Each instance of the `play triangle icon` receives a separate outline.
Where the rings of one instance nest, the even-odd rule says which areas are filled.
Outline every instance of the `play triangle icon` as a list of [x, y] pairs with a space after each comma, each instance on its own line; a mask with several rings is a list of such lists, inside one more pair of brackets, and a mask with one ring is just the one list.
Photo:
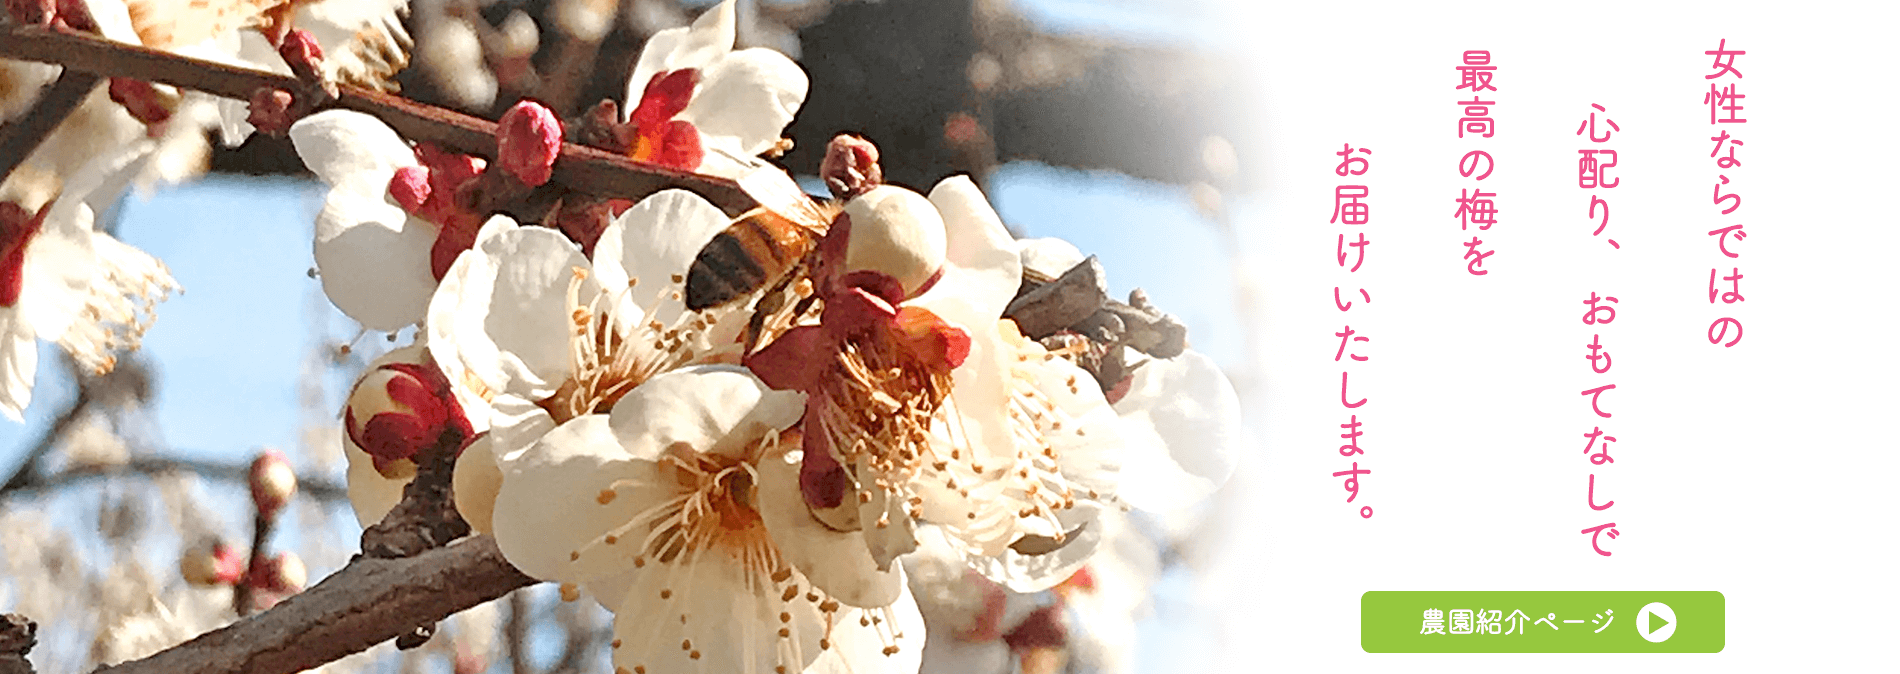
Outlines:
[[1648, 621], [1647, 630], [1652, 633], [1658, 632], [1671, 622], [1655, 612], [1648, 613]]

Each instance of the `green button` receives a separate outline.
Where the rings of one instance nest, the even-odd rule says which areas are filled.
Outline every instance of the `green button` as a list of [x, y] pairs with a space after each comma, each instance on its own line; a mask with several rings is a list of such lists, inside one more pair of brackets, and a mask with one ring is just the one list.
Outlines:
[[1715, 653], [1723, 650], [1725, 642], [1725, 597], [1714, 591], [1368, 591], [1361, 598], [1361, 645], [1368, 653]]

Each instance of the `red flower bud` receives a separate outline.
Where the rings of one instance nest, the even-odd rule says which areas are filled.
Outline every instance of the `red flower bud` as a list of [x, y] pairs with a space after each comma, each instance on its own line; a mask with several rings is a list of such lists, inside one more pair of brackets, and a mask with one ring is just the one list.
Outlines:
[[278, 47], [278, 52], [295, 76], [306, 81], [314, 81], [320, 79], [320, 66], [323, 59], [322, 49], [312, 35], [307, 31], [299, 29], [290, 32]]
[[458, 452], [474, 438], [473, 429], [440, 369], [424, 352], [417, 362], [388, 362], [370, 371], [359, 380], [349, 396], [345, 412], [345, 424], [349, 439], [373, 458], [378, 472], [392, 479], [406, 477], [421, 453], [432, 451]]
[[528, 186], [538, 186], [547, 182], [551, 177], [551, 169], [560, 152], [563, 139], [563, 131], [559, 120], [552, 111], [539, 103], [529, 100], [524, 100], [515, 104], [500, 120], [497, 131], [497, 161], [502, 168]]
[[821, 167], [820, 176], [834, 197], [841, 199], [853, 198], [881, 184], [883, 180], [877, 147], [868, 140], [848, 134], [839, 134], [829, 142]]
[[162, 92], [149, 82], [126, 78], [111, 78], [108, 88], [110, 98], [124, 106], [128, 113], [137, 120], [148, 125], [155, 125], [168, 120], [179, 101], [179, 96], [174, 92]]
[[291, 108], [294, 103], [294, 96], [289, 92], [281, 89], [259, 88], [252, 96], [249, 102], [246, 121], [267, 135], [282, 137], [294, 122]]
[[420, 166], [410, 166], [397, 169], [391, 179], [388, 190], [392, 199], [407, 212], [413, 214], [422, 212], [432, 194], [432, 182], [430, 172], [427, 168]]

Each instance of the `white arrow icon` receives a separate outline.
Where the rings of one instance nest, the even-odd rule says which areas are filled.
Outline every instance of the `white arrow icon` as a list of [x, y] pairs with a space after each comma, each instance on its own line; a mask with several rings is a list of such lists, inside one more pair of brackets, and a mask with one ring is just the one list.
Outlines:
[[1662, 643], [1671, 637], [1677, 626], [1675, 613], [1668, 605], [1658, 602], [1653, 602], [1644, 606], [1639, 612], [1636, 619], [1636, 627], [1640, 636], [1651, 643]]

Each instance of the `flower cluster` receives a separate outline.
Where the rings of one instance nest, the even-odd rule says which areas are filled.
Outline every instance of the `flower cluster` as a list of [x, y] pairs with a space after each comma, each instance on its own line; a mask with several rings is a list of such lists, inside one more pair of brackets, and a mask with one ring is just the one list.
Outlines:
[[[623, 109], [607, 103], [569, 124], [528, 100], [501, 118], [493, 162], [407, 142], [372, 116], [328, 111], [299, 120], [288, 131], [305, 163], [330, 187], [313, 243], [325, 291], [336, 305], [368, 328], [392, 331], [419, 323], [417, 343], [376, 360], [355, 386], [344, 414], [352, 496], [365, 527], [385, 518], [424, 463], [453, 459], [452, 493], [458, 514], [530, 576], [560, 583], [564, 599], [589, 596], [617, 615], [613, 659], [620, 672], [919, 671], [926, 626], [905, 567], [928, 555], [932, 578], [980, 578], [998, 591], [1021, 595], [1088, 585], [1088, 566], [1127, 507], [1181, 510], [1220, 485], [1230, 464], [1237, 405], [1230, 386], [1206, 358], [1177, 348], [1141, 350], [1064, 327], [1027, 335], [1012, 315], [1031, 288], [1083, 261], [1066, 243], [1014, 240], [973, 180], [949, 177], [924, 194], [882, 182], [875, 145], [843, 135], [828, 148], [824, 180], [835, 199], [807, 198], [784, 171], [760, 159], [786, 148], [780, 136], [806, 94], [805, 75], [781, 53], [734, 49], [734, 2], [725, 0], [688, 27], [655, 34], [637, 62]], [[666, 189], [627, 204], [550, 185], [568, 138], [668, 168], [735, 177], [762, 207], [730, 214], [693, 192]], [[1028, 654], [1062, 627], [1055, 609], [1034, 614], [1010, 647]]]
[[[111, 370], [122, 353], [136, 348], [153, 319], [152, 308], [179, 287], [161, 261], [95, 228], [94, 216], [107, 210], [129, 187], [179, 181], [203, 172], [209, 156], [204, 130], [217, 127], [228, 144], [236, 145], [250, 132], [244, 103], [131, 79], [113, 78], [90, 93], [0, 185], [0, 412], [18, 421], [29, 403], [37, 367], [36, 338], [56, 342], [86, 370], [100, 375]], [[406, 62], [407, 37], [398, 20], [406, 0], [286, 0], [234, 3], [92, 0], [88, 2], [7, 2], [11, 22], [95, 35], [113, 41], [249, 67], [287, 70], [278, 46], [302, 44], [334, 53], [321, 76], [381, 88]], [[27, 108], [61, 71], [53, 65], [0, 61], [0, 119], [39, 113]]]

